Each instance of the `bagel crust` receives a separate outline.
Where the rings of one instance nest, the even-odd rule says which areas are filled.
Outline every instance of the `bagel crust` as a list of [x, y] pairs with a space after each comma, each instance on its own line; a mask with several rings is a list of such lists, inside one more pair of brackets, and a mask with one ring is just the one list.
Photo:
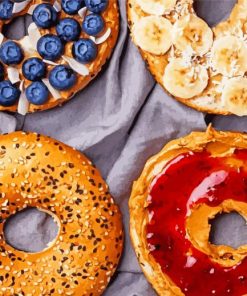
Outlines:
[[[105, 28], [101, 35], [96, 37], [103, 38], [97, 45], [97, 57], [92, 61], [86, 64], [76, 64], [74, 72], [77, 77], [77, 79], [74, 85], [68, 89], [64, 90], [52, 90], [58, 93], [56, 98], [49, 88], [49, 97], [47, 102], [41, 105], [35, 105], [31, 103], [27, 103], [25, 98], [20, 104], [21, 99], [18, 100], [17, 103], [11, 106], [0, 106], [0, 111], [4, 111], [17, 112], [23, 114], [50, 109], [59, 105], [60, 106], [64, 103], [69, 100], [80, 91], [86, 87], [97, 75], [101, 70], [103, 66], [109, 59], [117, 41], [119, 30], [119, 17], [118, 4], [117, 0], [109, 0], [106, 10], [101, 13], [101, 15], [105, 23]], [[22, 93], [32, 83], [22, 75], [22, 63], [31, 57], [42, 58], [36, 50], [38, 49], [29, 51], [27, 47], [32, 47], [32, 45], [25, 35], [22, 39], [14, 42], [20, 45], [24, 52], [24, 60], [19, 64], [14, 66], [19, 72], [20, 78], [19, 89], [23, 80], [23, 88]], [[48, 75], [56, 65], [64, 65], [70, 68], [72, 67], [64, 57], [64, 56], [70, 58], [76, 62], [73, 56], [73, 42], [66, 42], [63, 55], [60, 58], [53, 62], [45, 61]], [[12, 19], [5, 21], [0, 19], [0, 29], [2, 30], [3, 26], [8, 24], [14, 18], [28, 13], [33, 5], [34, 8], [37, 4], [46, 3], [61, 6], [61, 0], [52, 0], [48, 1], [38, 0], [31, 0], [21, 12], [14, 14]], [[72, 18], [78, 21], [81, 26], [84, 18], [79, 15], [68, 15], [62, 9], [59, 13], [59, 19]], [[52, 34], [56, 35], [56, 25], [48, 29], [37, 28], [42, 37], [47, 34]], [[96, 42], [94, 37], [87, 35], [83, 30], [78, 38], [90, 38]], [[76, 72], [80, 67], [79, 71], [83, 72], [82, 68], [86, 68], [89, 73], [82, 75]], [[103, 34], [110, 34], [105, 38]], [[6, 72], [6, 79], [10, 79], [9, 78]], [[24, 43], [27, 49], [23, 47]], [[5, 36], [3, 41], [6, 41]]]
[[[120, 212], [109, 192], [107, 186], [98, 171], [84, 155], [60, 142], [38, 134], [30, 133], [17, 132], [0, 136], [0, 199], [1, 205], [0, 228], [0, 295], [6, 296], [21, 295], [40, 296], [63, 295], [94, 296], [102, 294], [109, 282], [116, 268], [121, 255], [123, 243], [123, 233]], [[27, 253], [15, 249], [6, 243], [3, 231], [5, 222], [10, 216], [28, 207], [35, 207], [42, 211], [49, 213], [57, 223], [59, 228], [57, 236], [46, 249], [38, 253]]]
[[[217, 131], [210, 127], [205, 132], [194, 132], [187, 136], [170, 142], [157, 154], [148, 160], [140, 177], [134, 182], [129, 203], [130, 215], [130, 234], [135, 251], [141, 267], [146, 277], [158, 294], [163, 296], [198, 295], [211, 295], [211, 292], [205, 292], [198, 281], [194, 288], [199, 287], [201, 289], [190, 291], [182, 290], [180, 285], [175, 284], [176, 274], [173, 279], [168, 275], [169, 267], [165, 273], [162, 265], [156, 260], [160, 247], [155, 254], [150, 242], [150, 237], [154, 235], [150, 230], [149, 225], [153, 225], [152, 231], [160, 225], [155, 226], [158, 220], [152, 220], [153, 213], [148, 210], [150, 205], [152, 188], [159, 178], [167, 173], [169, 179], [169, 164], [173, 164], [182, 157], [181, 155], [197, 153], [210, 153], [211, 159], [218, 161], [218, 159], [229, 159], [227, 163], [232, 168], [239, 173], [238, 169], [242, 162], [237, 161], [234, 153], [239, 151], [244, 153], [243, 172], [246, 167], [247, 134]], [[246, 273], [246, 267], [247, 245], [241, 246], [237, 249], [222, 245], [217, 246], [209, 243], [209, 233], [210, 231], [209, 220], [214, 218], [218, 213], [237, 211], [247, 220], [247, 203], [234, 198], [226, 199], [220, 204], [210, 207], [203, 202], [199, 203], [189, 212], [183, 217], [185, 230], [181, 229], [181, 234], [184, 230], [186, 234], [183, 240], [188, 240], [192, 247], [185, 256], [195, 256], [195, 261], [189, 261], [192, 267], [194, 263], [202, 258], [206, 258], [208, 266], [213, 266], [212, 273], [220, 271], [223, 275], [222, 278], [217, 278], [218, 282], [218, 286], [226, 282], [224, 275], [225, 268], [229, 268], [227, 274], [241, 270], [241, 276], [238, 277], [239, 281], [238, 286], [234, 281], [233, 287], [243, 288], [244, 293], [233, 291], [223, 292], [221, 291], [215, 295], [228, 295], [241, 296], [246, 294], [246, 285], [240, 280], [245, 279]], [[185, 267], [180, 265], [176, 255], [170, 255], [173, 266], [177, 266], [179, 271]], [[167, 205], [168, 202], [163, 195], [156, 203], [160, 212], [161, 202], [162, 198]], [[191, 281], [196, 280], [190, 270], [188, 270], [188, 277]], [[182, 200], [178, 200], [176, 204], [179, 208], [183, 208]], [[169, 251], [169, 247], [164, 242], [164, 254]], [[184, 250], [181, 251], [180, 246], [176, 244], [176, 250], [181, 254]], [[167, 225], [171, 225], [168, 223], [163, 225], [162, 221], [158, 222], [164, 229]], [[183, 186], [178, 182], [181, 180], [175, 180], [176, 186]], [[199, 267], [195, 267], [198, 273], [203, 272]], [[202, 285], [206, 284], [201, 276]], [[168, 219], [163, 213], [162, 219]], [[207, 287], [210, 286], [210, 281], [207, 281]], [[176, 221], [181, 218], [174, 216]], [[164, 183], [158, 183], [164, 188]], [[176, 215], [169, 212], [169, 216]], [[174, 196], [177, 196], [178, 188]], [[157, 241], [157, 235], [153, 240]]]
[[[127, 0], [127, 7], [128, 21], [133, 41], [138, 48], [151, 73], [155, 79], [164, 89], [170, 96], [182, 103], [199, 111], [224, 115], [233, 114], [241, 116], [247, 115], [247, 108], [245, 86], [244, 80], [247, 68], [246, 25], [246, 16], [247, 4], [246, 0], [238, 0], [233, 9], [228, 19], [220, 23], [211, 29], [202, 19], [197, 16], [193, 6], [193, 0], [162, 0], [156, 1], [152, 0], [148, 1], [144, 0]], [[163, 48], [169, 48], [168, 50], [155, 52], [153, 42], [148, 40], [142, 41], [146, 38], [139, 38], [140, 30], [145, 37], [149, 34], [147, 29], [151, 30], [150, 26], [146, 28], [147, 32], [144, 32], [143, 26], [137, 27], [144, 19], [148, 20], [149, 16], [160, 20], [164, 19], [170, 22], [167, 32], [165, 27], [155, 31], [149, 37], [156, 41], [155, 34], [166, 34]], [[235, 78], [244, 78], [243, 82], [240, 83], [241, 88], [235, 87], [236, 99], [233, 92], [228, 91], [228, 84], [231, 85]], [[162, 13], [158, 13], [157, 7], [155, 13], [152, 9], [159, 3], [164, 6], [166, 2], [171, 4], [170, 8]], [[187, 76], [182, 74], [180, 78], [176, 77], [179, 70], [183, 71], [183, 67], [188, 70]], [[193, 35], [193, 31], [200, 27], [203, 32], [200, 37]], [[187, 88], [180, 91], [180, 84], [186, 84], [186, 79], [191, 80], [188, 83]], [[207, 44], [207, 48], [200, 47], [199, 44], [204, 37], [203, 43]], [[228, 47], [233, 51], [227, 58], [227, 53]], [[182, 62], [182, 65], [174, 66], [174, 62]], [[230, 45], [230, 40], [234, 38], [237, 40]], [[196, 26], [189, 28], [191, 23], [191, 27], [194, 19]], [[237, 51], [240, 46], [242, 52], [238, 55]], [[218, 69], [222, 66], [221, 62], [226, 69]], [[222, 48], [222, 52], [220, 52], [219, 42]], [[198, 82], [193, 81], [190, 86], [190, 82], [194, 79]], [[216, 44], [218, 51], [215, 53]], [[235, 60], [231, 57], [238, 56]], [[188, 35], [186, 36], [185, 29]]]

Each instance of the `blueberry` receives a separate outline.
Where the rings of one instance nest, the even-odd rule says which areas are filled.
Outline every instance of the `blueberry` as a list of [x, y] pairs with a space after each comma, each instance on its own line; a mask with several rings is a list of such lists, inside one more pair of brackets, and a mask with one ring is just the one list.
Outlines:
[[13, 41], [7, 41], [3, 43], [0, 48], [0, 59], [1, 59], [3, 63], [8, 64], [6, 65], [19, 64], [23, 59], [23, 53], [21, 48], [18, 44]]
[[71, 18], [65, 18], [61, 20], [56, 27], [56, 30], [57, 34], [62, 41], [74, 41], [78, 39], [80, 35], [81, 30], [80, 25], [77, 21]]
[[31, 81], [34, 81], [39, 80], [45, 77], [46, 73], [46, 66], [44, 62], [41, 59], [37, 58], [29, 58], [23, 63], [22, 68], [22, 72], [25, 78]]
[[20, 90], [13, 85], [10, 81], [5, 80], [5, 81], [0, 82], [0, 105], [6, 107], [14, 105], [18, 99], [20, 95]]
[[103, 31], [105, 24], [103, 19], [100, 15], [94, 14], [90, 14], [86, 16], [82, 24], [82, 29], [89, 35], [96, 36]]
[[11, 19], [13, 15], [12, 10], [13, 12], [13, 2], [9, 0], [3, 0], [0, 4], [0, 20], [7, 20]]
[[67, 14], [72, 15], [77, 14], [80, 9], [85, 6], [84, 1], [85, 0], [62, 0], [62, 8]]
[[63, 65], [57, 65], [59, 66], [55, 66], [50, 73], [49, 77], [49, 81], [52, 86], [56, 89], [61, 90], [66, 90], [72, 87], [76, 82], [76, 76], [73, 70]]
[[57, 12], [54, 7], [51, 4], [45, 3], [39, 5], [34, 9], [32, 18], [34, 22], [38, 27], [43, 28], [49, 28], [55, 25], [57, 21], [58, 16]]
[[35, 105], [42, 105], [46, 102], [47, 102], [49, 95], [49, 91], [45, 84], [44, 83], [40, 81], [37, 81], [32, 83], [27, 87], [26, 92], [26, 96], [29, 102]]
[[64, 47], [60, 38], [55, 35], [49, 34], [42, 36], [39, 40], [37, 45], [37, 49], [40, 55], [45, 59], [53, 61], [58, 59], [59, 58], [60, 58], [63, 53], [64, 49]]
[[4, 68], [2, 64], [0, 62], [0, 81], [3, 81], [4, 79]]
[[78, 61], [84, 64], [88, 63], [92, 61], [96, 58], [98, 50], [96, 44], [90, 39], [79, 39], [78, 41], [73, 44], [73, 46], [72, 50], [74, 58]]
[[108, 5], [108, 0], [85, 0], [85, 3], [88, 9], [92, 12], [96, 13], [100, 13], [106, 9]]

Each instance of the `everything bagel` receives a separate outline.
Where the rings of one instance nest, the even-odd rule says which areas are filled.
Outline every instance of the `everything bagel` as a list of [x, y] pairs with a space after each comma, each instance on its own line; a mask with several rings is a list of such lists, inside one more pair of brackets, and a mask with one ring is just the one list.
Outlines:
[[[123, 237], [120, 213], [111, 196], [106, 185], [98, 171], [84, 155], [69, 147], [57, 141], [38, 134], [17, 132], [0, 136], [0, 201], [1, 205], [0, 226], [0, 295], [5, 296], [23, 295], [28, 296], [76, 295], [81, 296], [94, 296], [102, 294], [110, 280], [117, 266], [121, 254], [123, 243]], [[57, 237], [46, 249], [39, 253], [26, 253], [15, 249], [5, 242], [3, 230], [5, 221], [12, 215], [28, 207], [35, 207], [50, 214], [58, 224], [59, 229]]]
[[237, 296], [247, 295], [247, 245], [243, 245], [236, 249], [229, 246], [212, 244], [209, 240], [210, 234], [210, 221], [217, 215], [221, 213], [237, 212], [247, 220], [247, 197], [246, 193], [247, 175], [247, 135], [238, 133], [226, 132], [218, 132], [210, 128], [205, 132], [195, 132], [185, 137], [170, 142], [156, 155], [147, 162], [140, 177], [134, 184], [129, 204], [130, 210], [130, 229], [132, 241], [140, 264], [147, 278], [159, 295], [194, 296], [226, 295]]
[[151, 72], [159, 84], [176, 99], [185, 104], [200, 111], [218, 114], [235, 114], [240, 116], [247, 115], [247, 80], [246, 76], [247, 68], [246, 20], [247, 14], [247, 0], [238, 0], [228, 19], [211, 29], [206, 22], [197, 16], [193, 8], [193, 0], [127, 0], [128, 17], [133, 41], [138, 47]]
[[87, 85], [97, 74], [110, 56], [117, 39], [119, 27], [119, 20], [117, 0], [54, 0], [50, 1], [30, 0], [15, 2], [11, 0], [2, 0], [0, 4], [0, 31], [16, 17], [27, 14], [32, 14], [32, 22], [28, 28], [28, 35], [17, 41], [9, 40], [0, 32], [0, 40], [0, 110], [16, 111], [24, 115], [28, 112], [33, 112], [52, 108], [68, 100]]

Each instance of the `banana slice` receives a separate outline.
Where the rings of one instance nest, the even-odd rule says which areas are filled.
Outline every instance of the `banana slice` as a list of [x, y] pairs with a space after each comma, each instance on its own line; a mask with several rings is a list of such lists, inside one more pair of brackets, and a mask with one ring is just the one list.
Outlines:
[[173, 43], [177, 49], [184, 53], [188, 48], [194, 50], [195, 54], [202, 55], [208, 52], [212, 46], [213, 40], [213, 32], [206, 23], [202, 19], [198, 17], [193, 14], [189, 14], [181, 18], [174, 24], [173, 29]]
[[234, 76], [243, 75], [247, 70], [247, 48], [244, 42], [240, 39], [238, 37], [229, 35], [230, 36], [225, 36], [218, 39], [214, 42], [212, 49], [211, 58], [211, 62], [212, 66], [217, 72], [222, 74], [225, 76], [230, 77]]
[[163, 83], [165, 87], [173, 96], [185, 99], [191, 98], [195, 96], [200, 94], [207, 87], [208, 81], [208, 75], [207, 71], [204, 66], [198, 65], [194, 66], [186, 65], [182, 58], [174, 59], [167, 65], [163, 78]]
[[132, 34], [133, 34], [133, 38], [135, 42], [140, 48], [153, 54], [160, 55], [164, 54], [168, 51], [172, 44], [171, 37], [172, 25], [168, 20], [163, 17], [159, 16], [147, 16], [142, 18], [134, 24]]
[[229, 79], [224, 88], [222, 94], [222, 100], [224, 105], [226, 109], [227, 110], [234, 114], [241, 116], [247, 115], [247, 78], [245, 77], [235, 77], [230, 79]]
[[143, 11], [149, 14], [158, 15], [164, 15], [165, 13], [169, 13], [175, 6], [176, 4], [176, 0], [136, 0], [137, 4], [140, 6]]

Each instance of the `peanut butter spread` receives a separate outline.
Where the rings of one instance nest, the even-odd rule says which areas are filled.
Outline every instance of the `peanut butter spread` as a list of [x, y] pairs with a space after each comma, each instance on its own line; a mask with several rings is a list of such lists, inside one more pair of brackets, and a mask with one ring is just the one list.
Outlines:
[[147, 278], [159, 295], [183, 295], [196, 296], [200, 292], [201, 296], [216, 295], [221, 295], [241, 296], [247, 294], [246, 282], [247, 244], [235, 249], [229, 246], [215, 245], [209, 241], [210, 227], [210, 222], [217, 214], [235, 211], [247, 219], [247, 200], [246, 191], [247, 169], [247, 134], [214, 131], [210, 126], [206, 132], [194, 132], [187, 136], [170, 142], [159, 153], [148, 160], [140, 177], [134, 184], [129, 204], [130, 210], [130, 229], [132, 241], [140, 264]]

